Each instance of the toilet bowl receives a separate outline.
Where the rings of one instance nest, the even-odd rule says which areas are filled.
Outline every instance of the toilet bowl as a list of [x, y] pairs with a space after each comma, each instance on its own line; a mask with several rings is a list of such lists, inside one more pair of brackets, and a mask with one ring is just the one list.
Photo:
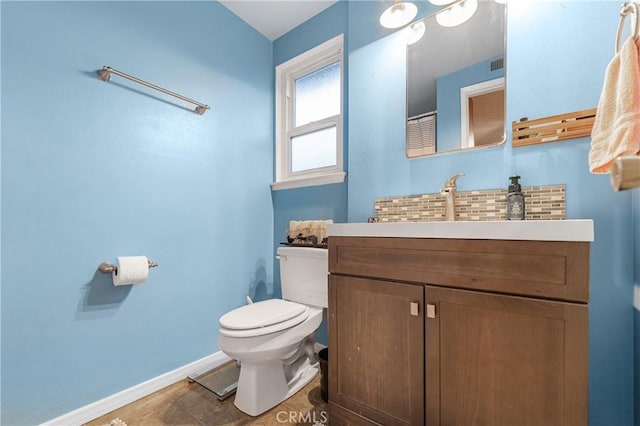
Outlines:
[[314, 351], [315, 334], [322, 321], [323, 308], [327, 307], [327, 249], [292, 247], [283, 247], [278, 249], [281, 268], [281, 280], [283, 299], [271, 299], [236, 308], [221, 317], [218, 338], [218, 346], [228, 356], [240, 362], [240, 373], [235, 400], [236, 407], [249, 415], [256, 416], [277, 405], [294, 394], [312, 380], [320, 370]]

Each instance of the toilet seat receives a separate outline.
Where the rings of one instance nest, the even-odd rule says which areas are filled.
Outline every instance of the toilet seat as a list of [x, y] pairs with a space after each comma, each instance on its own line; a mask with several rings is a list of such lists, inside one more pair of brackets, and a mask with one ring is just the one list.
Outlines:
[[220, 318], [220, 334], [230, 337], [254, 337], [273, 333], [293, 327], [307, 319], [309, 315], [309, 308], [304, 305], [279, 299], [271, 299], [239, 307], [233, 310], [224, 315]]

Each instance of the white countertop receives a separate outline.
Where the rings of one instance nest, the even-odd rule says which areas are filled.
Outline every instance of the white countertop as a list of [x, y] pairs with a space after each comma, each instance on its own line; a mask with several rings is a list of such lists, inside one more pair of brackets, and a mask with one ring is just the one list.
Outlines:
[[383, 223], [340, 223], [327, 225], [327, 236], [384, 237], [427, 238], [477, 239], [516, 240], [561, 241], [583, 241], [590, 242], [594, 240], [594, 231], [593, 220], [587, 219], [577, 220], [540, 220], [518, 221], [476, 221], [438, 222], [405, 222]]

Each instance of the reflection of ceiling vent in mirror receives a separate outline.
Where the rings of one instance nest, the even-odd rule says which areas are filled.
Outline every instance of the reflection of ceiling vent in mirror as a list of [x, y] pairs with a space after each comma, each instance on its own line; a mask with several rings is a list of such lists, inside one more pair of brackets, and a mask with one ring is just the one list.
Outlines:
[[490, 64], [490, 71], [495, 71], [503, 68], [504, 66], [504, 58], [502, 57], [491, 61]]
[[406, 152], [408, 159], [435, 153], [436, 143], [436, 113], [433, 112], [409, 118], [407, 122]]

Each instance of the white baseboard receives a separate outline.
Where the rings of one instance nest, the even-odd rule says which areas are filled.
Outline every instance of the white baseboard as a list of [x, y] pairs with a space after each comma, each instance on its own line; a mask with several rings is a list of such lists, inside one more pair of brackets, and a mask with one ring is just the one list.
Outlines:
[[117, 409], [186, 378], [188, 376], [195, 376], [228, 362], [230, 358], [220, 351], [173, 370], [134, 386], [95, 402], [43, 423], [42, 426], [51, 426], [56, 425], [60, 426], [81, 425]]

